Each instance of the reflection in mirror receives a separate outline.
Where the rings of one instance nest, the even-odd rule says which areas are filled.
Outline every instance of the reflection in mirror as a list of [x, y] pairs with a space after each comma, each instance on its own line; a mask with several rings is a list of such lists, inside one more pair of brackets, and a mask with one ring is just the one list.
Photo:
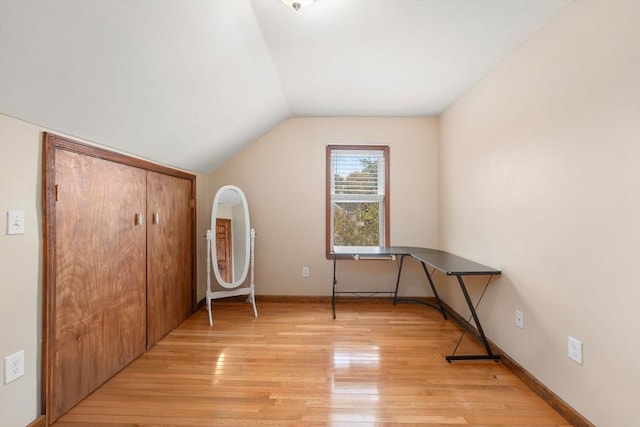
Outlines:
[[[253, 304], [254, 314], [257, 318], [257, 311], [255, 305], [253, 273], [254, 261], [254, 244], [255, 232], [250, 227], [248, 204], [245, 196], [241, 189], [234, 186], [228, 185], [219, 189], [214, 198], [212, 206], [211, 229], [207, 231], [207, 288], [206, 301], [209, 314], [209, 321], [212, 326], [212, 317], [211, 300], [219, 298], [241, 295], [248, 295], [247, 301]], [[218, 284], [229, 290], [219, 291], [212, 291], [211, 280], [211, 265], [213, 265], [213, 274]], [[245, 281], [249, 270], [251, 271], [249, 287], [241, 287]]]
[[249, 261], [249, 232], [248, 207], [243, 195], [238, 189], [227, 188], [219, 193], [218, 200], [213, 202], [211, 230], [215, 230], [216, 243], [214, 269], [217, 265], [217, 273], [216, 278], [221, 285], [226, 288], [234, 288], [238, 286], [245, 280]]

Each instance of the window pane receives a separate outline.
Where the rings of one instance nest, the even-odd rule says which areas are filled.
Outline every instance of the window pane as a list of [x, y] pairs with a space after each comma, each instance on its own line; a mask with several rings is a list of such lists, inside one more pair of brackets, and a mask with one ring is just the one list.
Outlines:
[[389, 244], [389, 147], [382, 145], [328, 145], [326, 152], [326, 258], [332, 258], [333, 246], [384, 246]]
[[331, 193], [332, 195], [345, 194], [376, 195], [383, 196], [385, 187], [384, 182], [384, 158], [382, 152], [359, 151], [355, 150], [351, 152], [344, 150], [335, 150], [332, 154], [332, 163], [333, 179]]
[[367, 203], [337, 202], [332, 204], [332, 210], [334, 238], [334, 245], [339, 246], [378, 246], [380, 243], [380, 203]]

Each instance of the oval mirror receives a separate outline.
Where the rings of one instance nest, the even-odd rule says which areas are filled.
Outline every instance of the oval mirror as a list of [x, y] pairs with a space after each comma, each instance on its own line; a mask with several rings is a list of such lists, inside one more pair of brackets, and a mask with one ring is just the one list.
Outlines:
[[220, 188], [214, 198], [212, 206], [211, 230], [214, 231], [211, 242], [211, 256], [215, 278], [222, 287], [230, 289], [240, 286], [246, 280], [250, 261], [250, 224], [247, 200], [242, 190], [235, 186], [227, 185]]

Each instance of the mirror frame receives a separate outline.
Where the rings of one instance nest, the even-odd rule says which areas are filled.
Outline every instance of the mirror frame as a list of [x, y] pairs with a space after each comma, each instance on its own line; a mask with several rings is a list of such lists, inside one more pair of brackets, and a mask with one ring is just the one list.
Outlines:
[[[211, 260], [216, 280], [221, 287], [228, 289], [233, 289], [243, 284], [247, 277], [250, 261], [250, 220], [247, 200], [245, 194], [239, 187], [232, 185], [225, 185], [218, 190], [213, 200], [212, 206], [211, 223], [211, 229], [213, 232], [213, 237], [209, 243], [211, 246]], [[246, 219], [244, 230], [244, 237], [245, 249], [244, 253], [245, 259], [243, 269], [238, 279], [231, 283], [227, 282], [222, 279], [218, 268], [216, 244], [215, 233], [219, 202], [224, 192], [230, 190], [237, 192], [240, 196], [243, 207], [243, 212]], [[232, 242], [234, 238], [232, 235]]]

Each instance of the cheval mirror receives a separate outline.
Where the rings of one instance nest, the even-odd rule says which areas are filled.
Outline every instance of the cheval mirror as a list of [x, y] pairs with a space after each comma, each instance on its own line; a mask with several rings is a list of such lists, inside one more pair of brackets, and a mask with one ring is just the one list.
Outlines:
[[[250, 220], [247, 200], [242, 190], [235, 186], [227, 185], [220, 188], [217, 192], [212, 203], [211, 228], [206, 232], [207, 246], [207, 282], [206, 301], [210, 325], [213, 325], [211, 301], [215, 299], [243, 295], [248, 295], [247, 302], [251, 302], [253, 306], [254, 316], [258, 316], [255, 303], [254, 284], [254, 250], [255, 230], [250, 227]], [[224, 290], [212, 291], [211, 268], [212, 264], [215, 280]], [[246, 280], [249, 271], [250, 277], [248, 286], [242, 286]]]

